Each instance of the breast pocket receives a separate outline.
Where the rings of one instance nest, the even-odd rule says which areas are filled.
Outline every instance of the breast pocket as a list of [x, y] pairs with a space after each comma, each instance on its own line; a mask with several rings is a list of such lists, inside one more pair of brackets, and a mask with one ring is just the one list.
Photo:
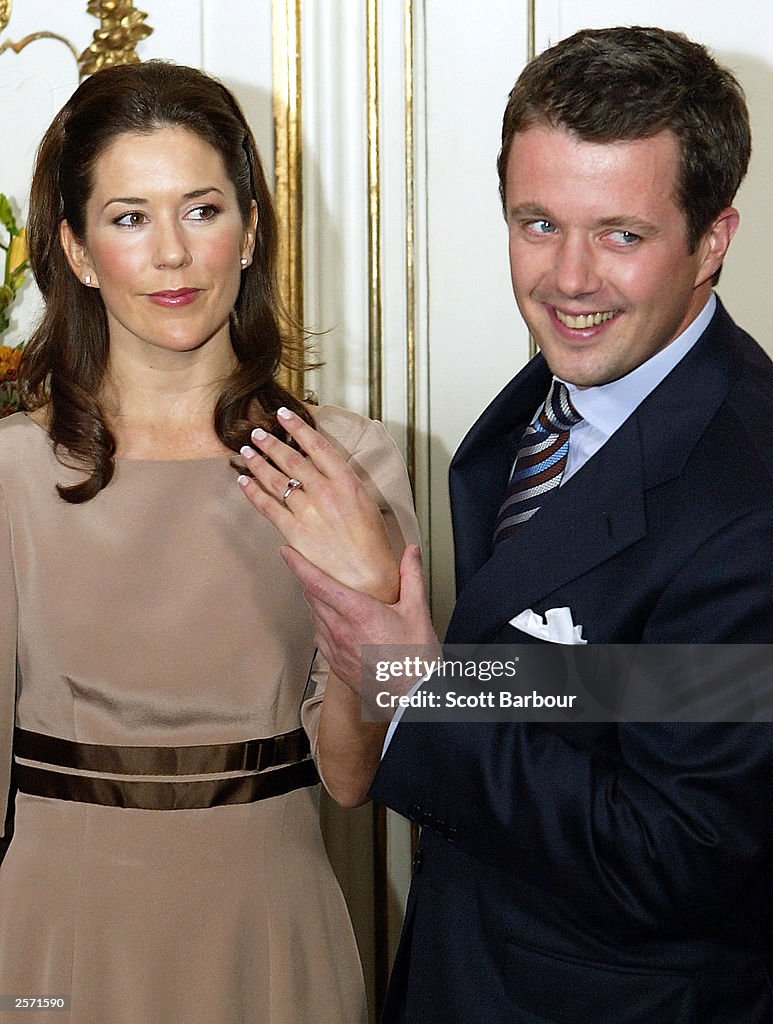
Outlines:
[[684, 972], [629, 968], [554, 955], [508, 942], [504, 982], [509, 998], [515, 1007], [537, 1016], [549, 1024], [681, 1024], [696, 1024], [697, 989], [694, 975]]

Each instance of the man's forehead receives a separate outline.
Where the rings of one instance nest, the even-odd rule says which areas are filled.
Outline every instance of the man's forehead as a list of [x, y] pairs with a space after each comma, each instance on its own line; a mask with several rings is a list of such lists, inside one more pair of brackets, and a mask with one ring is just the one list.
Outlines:
[[652, 142], [669, 145], [678, 151], [679, 141], [674, 131], [668, 127], [657, 131], [643, 132], [640, 136], [600, 139], [585, 136], [580, 132], [565, 125], [536, 120], [526, 124], [513, 133], [510, 143], [511, 147], [518, 140], [540, 136], [552, 140], [557, 146], [563, 140], [585, 146], [596, 147], [601, 149], [645, 145]]
[[678, 143], [670, 131], [642, 139], [607, 142], [589, 142], [564, 129], [536, 126], [515, 134], [511, 144], [506, 173], [506, 204], [508, 215], [516, 207], [539, 214], [547, 212], [556, 205], [581, 207], [596, 219], [618, 219], [622, 215], [645, 221], [652, 220], [655, 210], [662, 214], [664, 204], [675, 210], [675, 190], [679, 165]]

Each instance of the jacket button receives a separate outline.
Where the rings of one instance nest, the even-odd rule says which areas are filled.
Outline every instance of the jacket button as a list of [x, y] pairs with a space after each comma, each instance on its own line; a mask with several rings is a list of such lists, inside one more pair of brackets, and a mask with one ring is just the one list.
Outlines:
[[424, 853], [420, 846], [416, 851], [412, 861], [412, 874], [418, 874], [421, 870], [424, 858]]

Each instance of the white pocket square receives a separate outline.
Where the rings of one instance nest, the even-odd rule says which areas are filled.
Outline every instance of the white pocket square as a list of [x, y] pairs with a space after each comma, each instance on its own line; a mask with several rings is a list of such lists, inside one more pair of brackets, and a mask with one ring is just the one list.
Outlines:
[[582, 636], [582, 626], [573, 624], [571, 610], [567, 607], [561, 607], [546, 610], [544, 618], [530, 609], [524, 610], [510, 620], [510, 624], [521, 631], [541, 640], [556, 643], [577, 645], [588, 643]]

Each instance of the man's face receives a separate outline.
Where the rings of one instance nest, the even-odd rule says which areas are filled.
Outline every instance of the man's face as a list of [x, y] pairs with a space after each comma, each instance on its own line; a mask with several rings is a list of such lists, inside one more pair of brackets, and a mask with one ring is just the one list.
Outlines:
[[506, 202], [512, 283], [518, 307], [554, 375], [582, 387], [600, 385], [624, 376], [672, 341], [700, 311], [710, 293], [711, 281], [737, 225], [738, 214], [730, 208], [722, 212], [692, 254], [688, 251], [686, 219], [673, 198], [679, 161], [676, 138], [667, 130], [647, 139], [603, 144], [587, 143], [560, 129], [533, 127], [514, 136], [507, 165]]

